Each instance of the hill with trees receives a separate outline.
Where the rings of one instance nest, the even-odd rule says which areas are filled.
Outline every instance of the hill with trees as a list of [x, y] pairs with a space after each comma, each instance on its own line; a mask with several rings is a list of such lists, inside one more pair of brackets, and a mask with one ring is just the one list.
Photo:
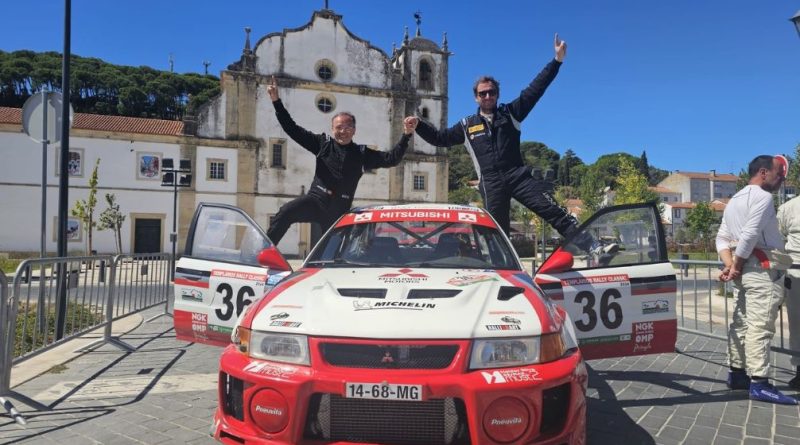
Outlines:
[[[97, 58], [87, 58], [73, 55], [71, 60], [70, 101], [75, 112], [175, 120], [180, 120], [187, 112], [192, 113], [201, 105], [220, 92], [219, 77], [191, 73], [181, 74], [158, 70], [145, 66], [138, 67], [114, 65]], [[6, 52], [0, 50], [0, 106], [21, 108], [28, 97], [43, 90], [50, 91], [61, 91], [62, 58], [59, 52], [37, 52], [26, 50]]]

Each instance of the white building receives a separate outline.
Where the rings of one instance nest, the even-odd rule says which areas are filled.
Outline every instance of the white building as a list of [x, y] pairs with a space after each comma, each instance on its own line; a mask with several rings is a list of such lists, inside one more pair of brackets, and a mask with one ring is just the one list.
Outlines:
[[[105, 208], [104, 193], [113, 193], [127, 218], [122, 229], [123, 252], [171, 251], [169, 236], [172, 226], [172, 189], [161, 185], [161, 165], [164, 158], [190, 159], [194, 176], [192, 187], [179, 191], [177, 220], [180, 252], [193, 211], [199, 202], [220, 202], [242, 207], [265, 228], [281, 205], [303, 194], [313, 178], [315, 157], [287, 137], [278, 124], [266, 88], [272, 76], [277, 79], [282, 100], [298, 124], [315, 133], [330, 132], [331, 117], [338, 111], [350, 111], [358, 118], [355, 142], [387, 151], [401, 138], [403, 116], [417, 113], [442, 127], [447, 124], [447, 82], [449, 53], [445, 39], [441, 47], [419, 35], [410, 40], [407, 33], [402, 45], [389, 55], [348, 31], [339, 15], [330, 10], [315, 11], [307, 25], [262, 37], [251, 50], [249, 30], [240, 60], [220, 73], [222, 92], [202, 108], [196, 117], [189, 117], [183, 122], [77, 114], [70, 137], [70, 177], [69, 208], [88, 195], [88, 181], [96, 161], [100, 159], [97, 214]], [[6, 162], [0, 164], [0, 228], [0, 251], [39, 251], [41, 190], [41, 146], [22, 133], [20, 109], [0, 108], [0, 150]], [[447, 202], [447, 164], [444, 152], [415, 137], [401, 165], [368, 173], [362, 177], [353, 205], [408, 202]], [[55, 233], [58, 195], [57, 154], [59, 147], [48, 147], [47, 170], [47, 251], [56, 251]], [[305, 255], [313, 240], [310, 224], [293, 225], [279, 247], [286, 254]], [[114, 252], [114, 241], [111, 232], [94, 232], [93, 248], [99, 252]], [[69, 251], [85, 251], [86, 235], [70, 230]]]

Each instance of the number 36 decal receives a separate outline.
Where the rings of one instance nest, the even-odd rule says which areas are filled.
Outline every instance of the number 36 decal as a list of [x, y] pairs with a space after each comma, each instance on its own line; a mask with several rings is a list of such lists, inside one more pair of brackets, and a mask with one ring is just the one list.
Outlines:
[[582, 306], [583, 317], [574, 321], [577, 329], [583, 332], [591, 331], [596, 327], [598, 319], [598, 310], [600, 320], [603, 326], [609, 330], [613, 330], [619, 327], [623, 321], [623, 311], [618, 301], [622, 296], [618, 290], [614, 288], [607, 288], [602, 293], [598, 307], [594, 293], [588, 290], [579, 291], [575, 296], [574, 302]]
[[235, 313], [235, 317], [239, 317], [247, 305], [252, 303], [255, 293], [252, 287], [248, 286], [241, 286], [236, 293], [235, 308], [233, 303], [234, 290], [230, 284], [223, 282], [218, 285], [215, 292], [222, 297], [222, 302], [223, 308], [214, 310], [219, 320], [228, 321]]

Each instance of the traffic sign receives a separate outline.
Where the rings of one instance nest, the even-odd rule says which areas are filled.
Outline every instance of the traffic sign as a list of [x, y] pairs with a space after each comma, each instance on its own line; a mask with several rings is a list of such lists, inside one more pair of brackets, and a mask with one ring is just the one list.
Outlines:
[[[62, 94], [58, 92], [43, 92], [35, 94], [28, 98], [23, 106], [23, 128], [26, 134], [36, 142], [54, 144], [60, 142], [62, 135]], [[69, 112], [70, 128], [73, 121], [73, 110], [70, 104]]]

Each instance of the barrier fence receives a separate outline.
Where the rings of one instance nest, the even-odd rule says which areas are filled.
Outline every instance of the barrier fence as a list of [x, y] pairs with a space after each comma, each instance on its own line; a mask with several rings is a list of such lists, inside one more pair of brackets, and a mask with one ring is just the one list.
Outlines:
[[[81, 349], [89, 351], [108, 343], [128, 351], [135, 349], [112, 335], [112, 325], [115, 320], [158, 305], [164, 304], [164, 314], [168, 315], [168, 305], [171, 288], [169, 269], [171, 255], [165, 254], [111, 255], [77, 257], [32, 259], [21, 262], [16, 271], [9, 296], [7, 277], [0, 271], [0, 295], [3, 303], [0, 308], [0, 389], [0, 396], [11, 394], [33, 407], [36, 403], [9, 390], [12, 366], [95, 329], [104, 328], [103, 337]], [[0, 397], [0, 401], [19, 424], [24, 424], [24, 420], [8, 400]]]

